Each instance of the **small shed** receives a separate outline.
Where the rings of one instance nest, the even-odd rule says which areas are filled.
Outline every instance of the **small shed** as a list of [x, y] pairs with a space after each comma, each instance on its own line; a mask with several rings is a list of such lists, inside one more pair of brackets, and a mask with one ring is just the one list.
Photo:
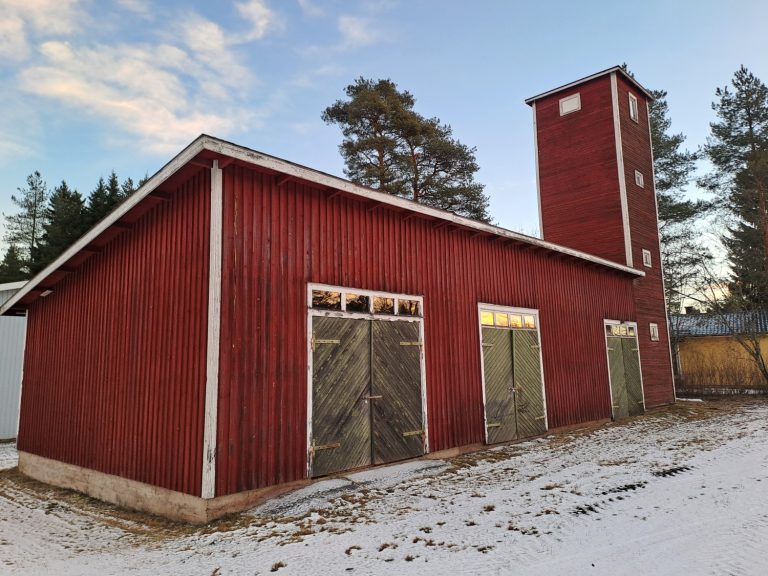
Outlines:
[[759, 346], [764, 361], [768, 364], [768, 310], [757, 310], [725, 313], [687, 314], [670, 315], [670, 324], [675, 343], [679, 382], [678, 387], [681, 392], [709, 393], [716, 394], [750, 391], [768, 391], [768, 386], [758, 367], [756, 360], [738, 340], [746, 341], [749, 347]]
[[[0, 441], [15, 438], [17, 434], [19, 413], [19, 403], [22, 378], [22, 370], [26, 325], [26, 318], [22, 316], [0, 316]], [[14, 295], [26, 282], [20, 282], [0, 284], [0, 307]]]

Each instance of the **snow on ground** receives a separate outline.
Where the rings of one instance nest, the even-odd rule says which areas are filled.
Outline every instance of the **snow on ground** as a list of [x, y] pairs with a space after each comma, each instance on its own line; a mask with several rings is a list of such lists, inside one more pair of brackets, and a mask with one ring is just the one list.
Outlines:
[[[0, 574], [196, 574], [218, 576], [229, 574], [500, 574], [588, 574], [617, 576], [627, 574], [768, 574], [768, 402], [761, 400], [683, 403], [623, 423], [591, 428], [466, 455], [448, 461], [420, 460], [321, 481], [247, 512], [204, 527], [189, 527], [115, 508], [74, 493], [47, 487], [22, 477], [16, 470], [0, 471]], [[13, 447], [0, 444], [0, 468], [7, 467]]]

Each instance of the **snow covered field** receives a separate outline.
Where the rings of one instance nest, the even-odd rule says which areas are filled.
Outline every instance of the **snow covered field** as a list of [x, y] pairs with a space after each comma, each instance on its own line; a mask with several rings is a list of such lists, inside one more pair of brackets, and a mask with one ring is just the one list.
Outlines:
[[[728, 574], [768, 574], [768, 400], [686, 402], [624, 423], [592, 428], [459, 457], [448, 461], [421, 460], [322, 481], [242, 515], [198, 529], [120, 510], [68, 491], [49, 488], [21, 477], [14, 468], [0, 472], [0, 574], [152, 574], [224, 575], [229, 574], [529, 574], [545, 575]], [[0, 444], [0, 469], [14, 466], [14, 446]]]

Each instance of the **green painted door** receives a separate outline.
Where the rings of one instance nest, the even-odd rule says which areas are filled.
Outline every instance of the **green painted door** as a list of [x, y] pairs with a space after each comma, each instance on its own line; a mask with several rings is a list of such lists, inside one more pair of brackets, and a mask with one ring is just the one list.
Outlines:
[[614, 419], [623, 418], [629, 416], [629, 402], [627, 394], [622, 338], [614, 336], [608, 336], [607, 341], [611, 391], [613, 407], [612, 405]]
[[513, 358], [518, 438], [528, 437], [541, 434], [546, 431], [546, 427], [538, 335], [535, 330], [516, 330], [511, 332], [513, 339]]
[[418, 322], [373, 320], [371, 331], [371, 394], [373, 462], [379, 464], [420, 456], [424, 453], [423, 414], [422, 408], [420, 331]]
[[312, 317], [313, 341], [312, 392], [312, 476], [320, 476], [340, 471], [371, 465], [371, 416], [367, 397], [370, 391], [371, 371], [370, 321], [342, 318]]
[[642, 414], [644, 410], [644, 405], [641, 378], [638, 345], [636, 338], [622, 338], [622, 344], [627, 400], [628, 406], [627, 410], [629, 415], [635, 415]]
[[512, 331], [502, 329], [482, 327], [482, 340], [485, 386], [487, 440], [489, 444], [514, 440], [517, 436], [517, 428], [515, 404], [512, 341]]

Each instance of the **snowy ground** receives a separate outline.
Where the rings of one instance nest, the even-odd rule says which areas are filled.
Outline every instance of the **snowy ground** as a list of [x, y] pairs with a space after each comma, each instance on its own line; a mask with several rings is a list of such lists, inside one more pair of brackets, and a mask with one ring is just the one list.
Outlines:
[[[600, 575], [671, 574], [768, 574], [768, 400], [685, 403], [620, 424], [604, 426], [467, 455], [448, 461], [417, 461], [319, 482], [248, 513], [198, 529], [116, 509], [71, 492], [49, 488], [21, 477], [14, 468], [0, 472], [0, 574], [195, 574], [217, 576], [228, 574], [475, 574]], [[14, 465], [14, 446], [0, 444], [0, 469]]]

